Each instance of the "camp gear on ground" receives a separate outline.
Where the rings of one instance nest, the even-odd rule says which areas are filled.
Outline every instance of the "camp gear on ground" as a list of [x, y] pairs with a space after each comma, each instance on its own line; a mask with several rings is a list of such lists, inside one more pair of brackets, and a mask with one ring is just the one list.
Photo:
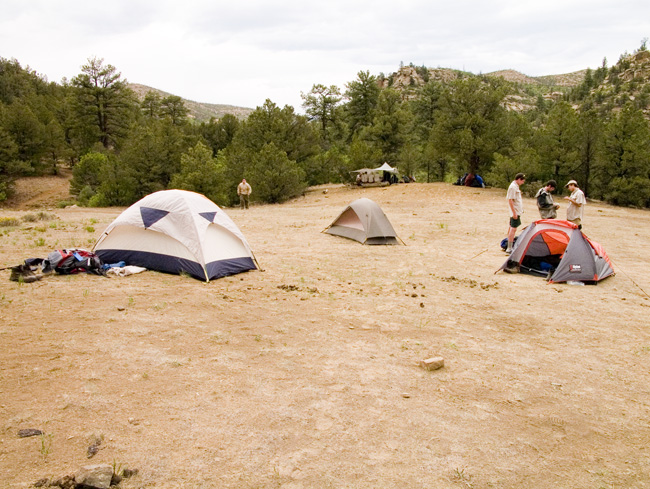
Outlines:
[[102, 260], [92, 252], [82, 249], [74, 249], [70, 250], [56, 250], [49, 253], [47, 258], [30, 258], [25, 260], [23, 264], [17, 266], [11, 267], [11, 273], [10, 280], [20, 282], [31, 283], [36, 281], [51, 273], [63, 274], [64, 275], [82, 273], [90, 273], [98, 275], [105, 275]]
[[52, 268], [57, 274], [65, 274], [90, 273], [98, 275], [104, 275], [103, 262], [95, 253], [81, 249], [75, 249], [71, 250], [58, 250], [49, 254], [47, 260], [44, 261], [43, 268], [45, 272]]
[[11, 271], [10, 280], [17, 282], [31, 283], [43, 278], [43, 275], [39, 273], [35, 273], [31, 268], [31, 267], [25, 264], [15, 266], [11, 267]]

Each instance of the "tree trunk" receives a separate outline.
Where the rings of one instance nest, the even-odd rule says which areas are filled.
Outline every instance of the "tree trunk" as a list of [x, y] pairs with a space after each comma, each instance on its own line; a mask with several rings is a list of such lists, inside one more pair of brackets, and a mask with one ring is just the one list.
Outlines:
[[478, 151], [476, 150], [475, 149], [470, 158], [469, 165], [469, 173], [476, 175], [478, 171], [480, 163], [480, 158], [478, 155]]

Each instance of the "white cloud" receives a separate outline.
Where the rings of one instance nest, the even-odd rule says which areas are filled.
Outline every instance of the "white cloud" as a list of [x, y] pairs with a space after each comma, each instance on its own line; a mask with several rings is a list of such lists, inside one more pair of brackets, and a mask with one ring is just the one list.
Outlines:
[[642, 0], [550, 0], [542, 3], [525, 0], [461, 0], [454, 2], [407, 0], [402, 2], [339, 0], [314, 3], [295, 0], [268, 1], [258, 0], [223, 1], [193, 0], [184, 1], [116, 0], [108, 3], [84, 0], [3, 0], [0, 22], [0, 56], [14, 58], [54, 81], [75, 76], [88, 57], [96, 56], [115, 66], [129, 81], [146, 84], [193, 100], [255, 107], [269, 98], [281, 106], [288, 103], [301, 111], [300, 93], [309, 91], [313, 84], [337, 85], [342, 89], [364, 69], [374, 74], [395, 72], [400, 62], [486, 73], [502, 69], [514, 69], [532, 76], [563, 73], [599, 65], [605, 56], [612, 65], [623, 52], [636, 50], [643, 38], [650, 36], [650, 5]]

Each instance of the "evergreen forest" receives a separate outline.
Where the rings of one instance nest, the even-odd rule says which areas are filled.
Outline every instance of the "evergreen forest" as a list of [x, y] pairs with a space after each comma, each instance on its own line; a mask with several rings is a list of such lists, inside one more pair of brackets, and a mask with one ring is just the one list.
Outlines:
[[[301, 194], [308, 186], [352, 181], [352, 170], [377, 167], [386, 162], [420, 182], [454, 181], [466, 172], [480, 174], [488, 185], [505, 188], [519, 171], [527, 175], [527, 192], [534, 193], [547, 180], [553, 178], [561, 185], [576, 178], [587, 197], [625, 206], [650, 207], [650, 56], [644, 41], [636, 52], [623, 54], [611, 68], [605, 59], [597, 70], [587, 69], [581, 82], [570, 88], [512, 82], [500, 77], [455, 72], [452, 80], [433, 77], [426, 67], [410, 67], [422, 76], [406, 88], [388, 77], [361, 72], [343, 88], [314, 84], [310, 92], [302, 94], [304, 115], [289, 106], [279, 107], [269, 99], [244, 119], [229, 114], [202, 122], [194, 119], [180, 96], [163, 96], [151, 91], [139, 99], [117, 69], [100, 58], [89, 58], [75, 77], [56, 83], [13, 60], [0, 58], [0, 202], [10, 197], [18, 177], [55, 174], [65, 168], [72, 170], [71, 191], [81, 206], [127, 206], [153, 191], [176, 188], [198, 191], [224, 207], [235, 204], [237, 183], [244, 177], [253, 185], [255, 201], [277, 204]], [[512, 99], [533, 101], [513, 109]]]

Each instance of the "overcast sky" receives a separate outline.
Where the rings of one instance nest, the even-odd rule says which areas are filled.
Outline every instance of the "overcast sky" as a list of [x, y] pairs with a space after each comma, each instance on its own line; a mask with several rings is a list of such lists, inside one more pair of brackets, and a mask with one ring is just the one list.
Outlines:
[[610, 67], [625, 52], [634, 52], [650, 34], [650, 2], [646, 0], [391, 0], [329, 0], [314, 2], [307, 0], [115, 0], [98, 2], [94, 0], [0, 0], [0, 57], [13, 59], [54, 81], [75, 77], [88, 58], [97, 57], [116, 67], [129, 82], [148, 85], [191, 100], [256, 108], [268, 98], [281, 107], [288, 104], [303, 113], [301, 92], [308, 93], [314, 84], [335, 85], [345, 91], [345, 84], [356, 79], [359, 71], [390, 74], [398, 69], [400, 63], [459, 69], [478, 74], [510, 68], [531, 76], [568, 73], [589, 67], [597, 68], [606, 56]]

